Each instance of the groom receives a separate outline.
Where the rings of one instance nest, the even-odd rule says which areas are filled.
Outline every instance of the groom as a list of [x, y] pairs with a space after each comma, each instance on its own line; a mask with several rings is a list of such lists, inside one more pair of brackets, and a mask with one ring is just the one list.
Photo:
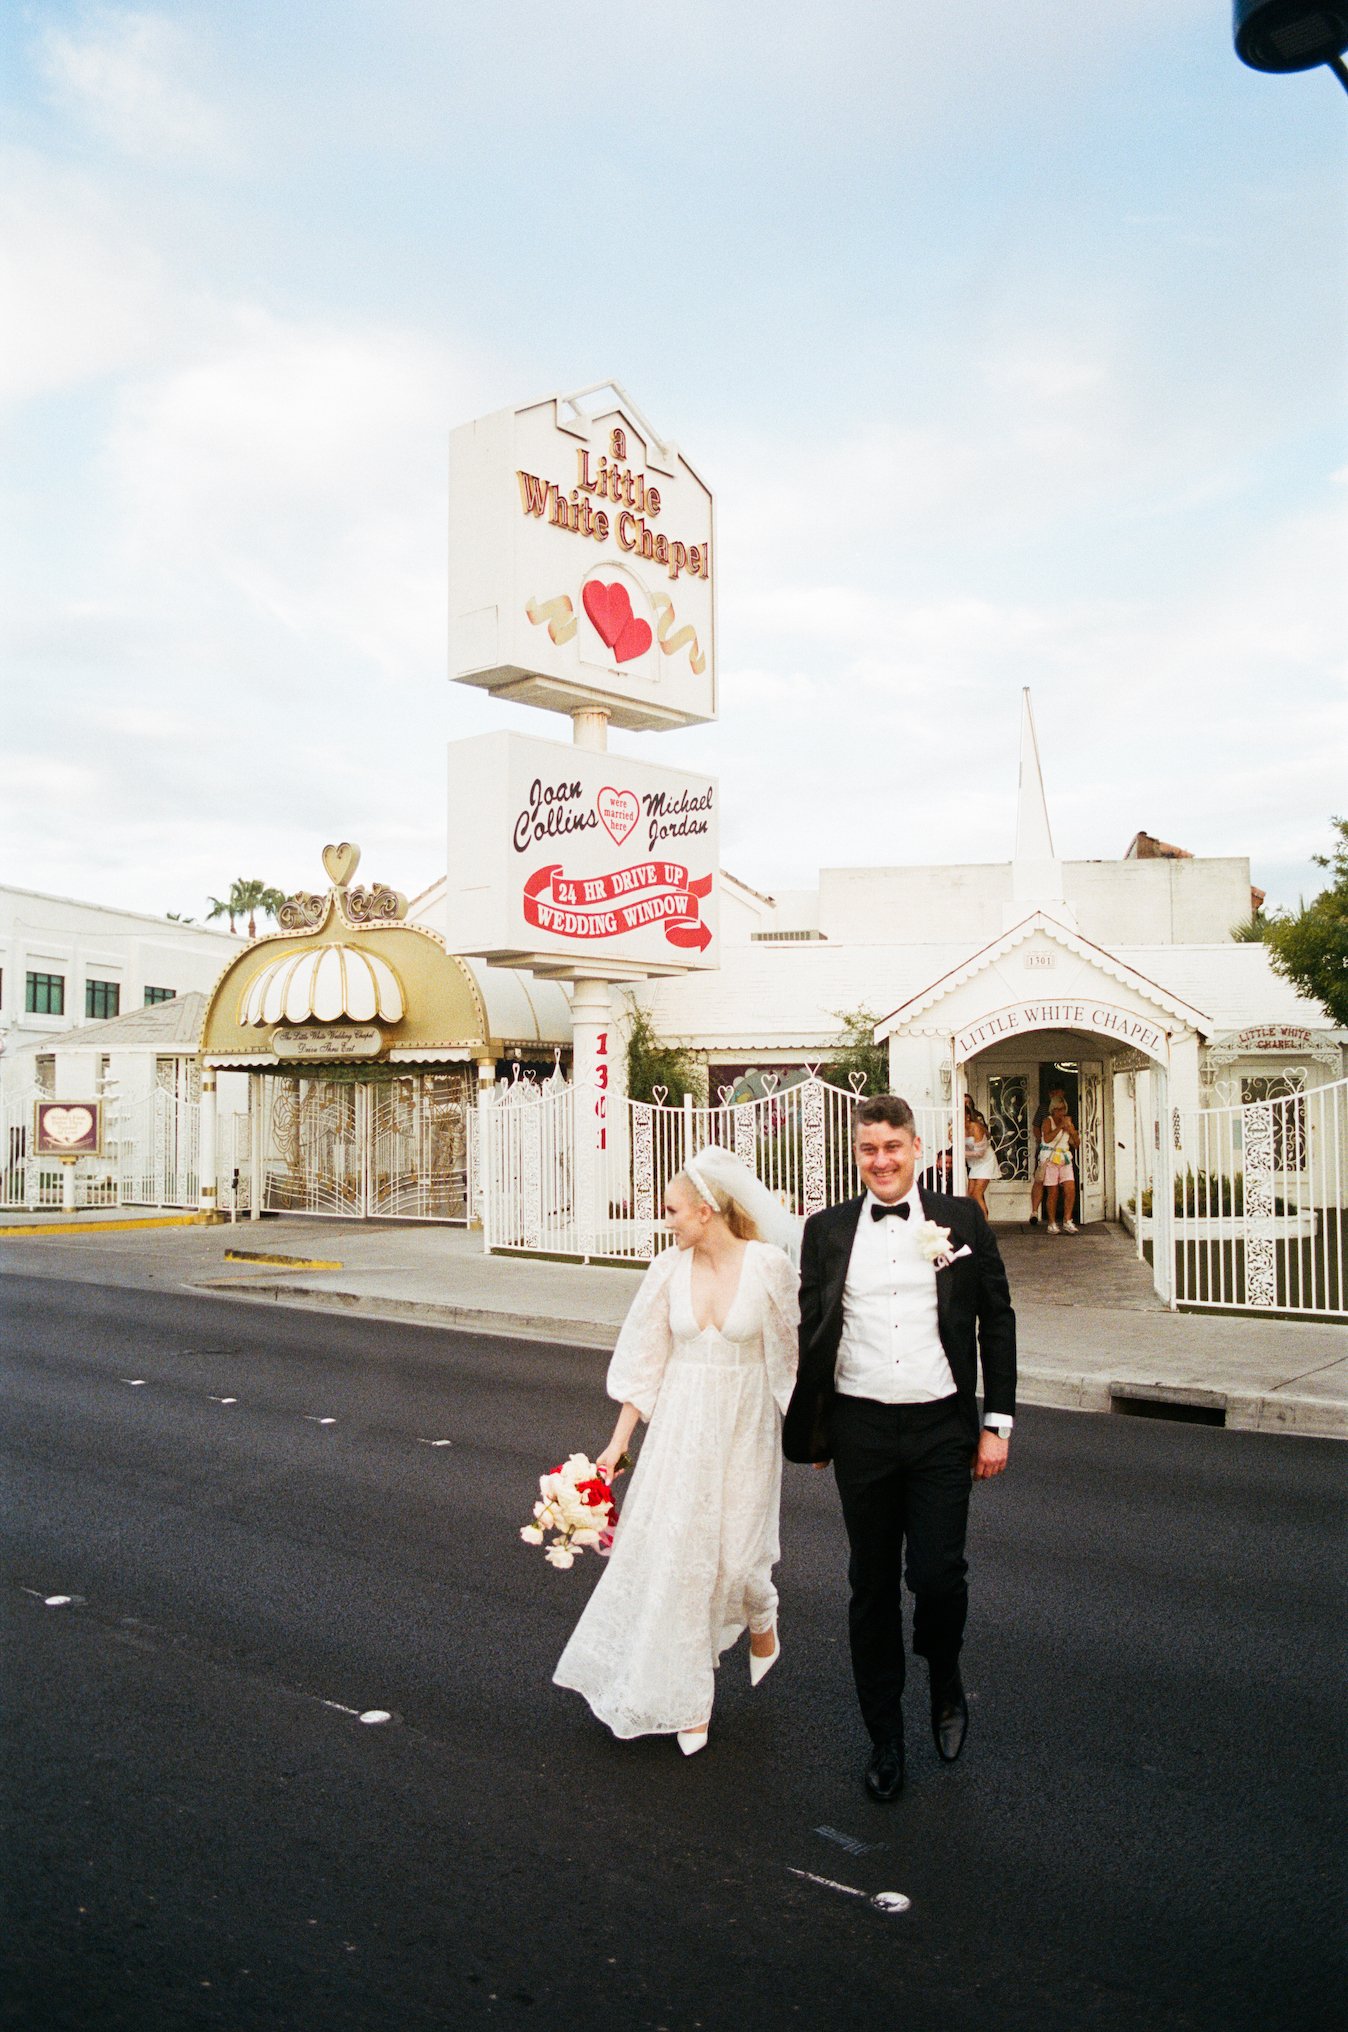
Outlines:
[[[851, 1552], [849, 1631], [857, 1698], [874, 1746], [864, 1779], [869, 1796], [885, 1804], [897, 1798], [904, 1783], [902, 1701], [905, 1673], [900, 1584], [906, 1543], [906, 1575], [914, 1597], [913, 1649], [929, 1663], [932, 1730], [941, 1759], [953, 1763], [963, 1746], [969, 1715], [959, 1665], [967, 1608], [965, 1539], [971, 1480], [997, 1476], [1006, 1469], [1015, 1398], [1015, 1324], [1005, 1272], [989, 1224], [973, 1201], [928, 1191], [914, 1182], [921, 1149], [909, 1103], [890, 1094], [861, 1101], [854, 1117], [854, 1151], [865, 1194], [812, 1216], [803, 1230], [799, 1375], [784, 1421], [783, 1448], [789, 1460], [834, 1465]], [[981, 1430], [975, 1395], [980, 1354], [985, 1388]]]

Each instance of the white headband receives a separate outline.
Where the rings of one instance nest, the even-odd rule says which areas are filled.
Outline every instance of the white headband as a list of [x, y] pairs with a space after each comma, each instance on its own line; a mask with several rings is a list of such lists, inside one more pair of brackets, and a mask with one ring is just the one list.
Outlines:
[[683, 1167], [685, 1174], [695, 1186], [701, 1198], [714, 1211], [721, 1212], [720, 1205], [713, 1192], [690, 1160]]

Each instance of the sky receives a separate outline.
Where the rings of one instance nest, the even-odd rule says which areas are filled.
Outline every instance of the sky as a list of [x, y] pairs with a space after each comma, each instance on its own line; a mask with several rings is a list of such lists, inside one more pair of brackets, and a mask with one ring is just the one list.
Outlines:
[[1202, 855], [1243, 854], [1276, 906], [1316, 892], [1332, 814], [1348, 811], [1348, 447], [1345, 443], [1348, 103], [1329, 72], [1263, 77], [1235, 60], [1226, 0], [1000, 0], [575, 6], [447, 0], [180, 0], [164, 8], [15, 3], [0, 24], [0, 546], [5, 759], [0, 880], [93, 901], [196, 917], [241, 874], [287, 890], [320, 885], [324, 842], [358, 840], [363, 874], [414, 894], [444, 870], [446, 743], [501, 725], [565, 741], [568, 724], [446, 681], [446, 464], [450, 428], [489, 411], [614, 378], [711, 483], [718, 503], [720, 722], [672, 734], [612, 734], [613, 749], [720, 774], [723, 863], [760, 890], [804, 888], [822, 866], [1008, 860], [1013, 840], [1020, 688], [1031, 687], [1057, 851], [1066, 859], [1118, 858], [1140, 827]]

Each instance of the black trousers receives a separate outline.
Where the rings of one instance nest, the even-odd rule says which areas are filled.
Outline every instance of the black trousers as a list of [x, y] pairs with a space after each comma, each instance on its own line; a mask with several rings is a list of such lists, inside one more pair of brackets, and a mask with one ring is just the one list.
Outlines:
[[967, 1567], [964, 1550], [976, 1438], [956, 1397], [925, 1404], [895, 1405], [838, 1394], [832, 1412], [833, 1460], [851, 1552], [849, 1630], [853, 1670], [862, 1716], [874, 1742], [902, 1735], [901, 1699], [905, 1681], [901, 1586], [904, 1571], [914, 1599], [913, 1650], [927, 1659], [933, 1680], [938, 1684], [957, 1668], [967, 1614]]

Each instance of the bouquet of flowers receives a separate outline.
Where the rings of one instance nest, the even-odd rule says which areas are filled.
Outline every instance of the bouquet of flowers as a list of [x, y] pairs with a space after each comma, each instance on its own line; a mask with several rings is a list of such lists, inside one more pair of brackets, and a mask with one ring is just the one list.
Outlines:
[[[545, 1545], [545, 1557], [554, 1567], [569, 1568], [584, 1550], [591, 1549], [605, 1557], [611, 1549], [617, 1515], [610, 1485], [584, 1453], [573, 1453], [566, 1461], [539, 1478], [540, 1500], [533, 1505], [533, 1522], [521, 1528], [520, 1536], [528, 1545]], [[629, 1463], [625, 1454], [619, 1468]]]

